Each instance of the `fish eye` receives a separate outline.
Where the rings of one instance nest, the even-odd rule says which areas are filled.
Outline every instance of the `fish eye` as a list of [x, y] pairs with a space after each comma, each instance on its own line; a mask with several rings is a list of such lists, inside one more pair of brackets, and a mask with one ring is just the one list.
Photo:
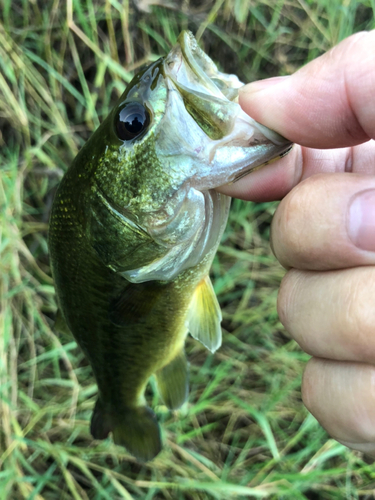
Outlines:
[[146, 108], [140, 103], [134, 102], [132, 103], [126, 103], [117, 113], [115, 121], [115, 127], [118, 138], [123, 141], [128, 141], [133, 140], [141, 136], [148, 127], [150, 122], [150, 115]]

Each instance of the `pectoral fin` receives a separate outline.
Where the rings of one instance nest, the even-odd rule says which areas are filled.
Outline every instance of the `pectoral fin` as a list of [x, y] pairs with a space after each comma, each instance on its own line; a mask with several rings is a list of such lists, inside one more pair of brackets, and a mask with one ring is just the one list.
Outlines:
[[109, 310], [109, 318], [116, 326], [124, 326], [132, 321], [137, 320], [141, 317], [145, 318], [152, 311], [160, 297], [163, 290], [163, 285], [157, 284], [154, 282], [146, 282], [137, 284], [128, 283], [127, 285], [121, 293], [111, 304]]
[[167, 365], [155, 374], [159, 392], [166, 406], [172, 410], [181, 407], [188, 397], [188, 364], [184, 352], [180, 350], [180, 353]]
[[196, 289], [189, 307], [187, 318], [187, 326], [190, 333], [193, 337], [199, 341], [213, 353], [221, 346], [222, 335], [220, 323], [222, 319], [221, 310], [208, 274], [199, 284]]

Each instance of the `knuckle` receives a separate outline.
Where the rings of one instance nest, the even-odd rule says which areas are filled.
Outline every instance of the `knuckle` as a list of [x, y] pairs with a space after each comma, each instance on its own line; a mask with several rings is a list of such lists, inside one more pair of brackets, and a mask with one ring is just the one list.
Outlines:
[[300, 283], [303, 278], [303, 273], [294, 269], [290, 269], [282, 279], [278, 294], [277, 303], [277, 311], [281, 322], [291, 335], [294, 335], [290, 330], [293, 323], [293, 319], [297, 304], [297, 299], [300, 292]]
[[305, 367], [302, 378], [301, 391], [301, 395], [303, 403], [310, 412], [314, 412], [314, 406], [316, 383], [314, 383], [314, 374], [316, 362], [315, 358], [310, 359]]
[[370, 342], [373, 337], [373, 330], [375, 322], [375, 310], [369, 302], [374, 295], [375, 291], [375, 267], [364, 267], [353, 270], [348, 270], [348, 273], [353, 277], [347, 281], [347, 286], [343, 290], [342, 306], [340, 311], [342, 327], [347, 331], [352, 332], [354, 344], [358, 344], [361, 348], [365, 344], [372, 351], [371, 356], [375, 355], [375, 342]]

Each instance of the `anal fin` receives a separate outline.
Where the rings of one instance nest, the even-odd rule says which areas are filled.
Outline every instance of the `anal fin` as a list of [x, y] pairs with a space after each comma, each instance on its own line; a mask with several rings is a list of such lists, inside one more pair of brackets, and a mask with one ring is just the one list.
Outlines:
[[220, 347], [222, 339], [221, 323], [222, 317], [221, 310], [214, 291], [212, 284], [208, 275], [198, 284], [189, 307], [187, 318], [187, 327], [191, 335], [202, 343], [207, 348], [213, 353]]
[[159, 392], [165, 404], [168, 408], [173, 410], [179, 408], [187, 399], [189, 390], [188, 379], [188, 364], [184, 352], [180, 350], [180, 353], [168, 364], [163, 368], [157, 372], [155, 374], [156, 379]]

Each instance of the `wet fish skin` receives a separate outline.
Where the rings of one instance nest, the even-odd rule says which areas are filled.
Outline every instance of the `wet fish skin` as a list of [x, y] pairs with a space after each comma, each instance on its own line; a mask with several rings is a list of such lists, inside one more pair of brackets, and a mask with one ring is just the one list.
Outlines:
[[[188, 396], [188, 369], [184, 351], [184, 343], [188, 330], [214, 352], [221, 343], [221, 312], [208, 277], [209, 270], [227, 220], [230, 198], [215, 192], [214, 187], [233, 180], [286, 151], [291, 145], [275, 134], [259, 126], [242, 112], [233, 100], [241, 83], [234, 77], [220, 73], [210, 59], [200, 50], [191, 34], [184, 32], [169, 55], [152, 64], [133, 79], [115, 107], [79, 153], [58, 187], [51, 214], [49, 236], [51, 262], [62, 322], [71, 331], [90, 362], [98, 385], [98, 398], [90, 425], [94, 438], [103, 439], [112, 431], [114, 443], [123, 445], [139, 460], [151, 460], [161, 449], [160, 429], [152, 410], [145, 405], [144, 392], [150, 376], [155, 375], [159, 391], [166, 405], [172, 409], [180, 407]], [[149, 122], [134, 139], [124, 140], [118, 137], [119, 115], [126, 109], [144, 110]]]

